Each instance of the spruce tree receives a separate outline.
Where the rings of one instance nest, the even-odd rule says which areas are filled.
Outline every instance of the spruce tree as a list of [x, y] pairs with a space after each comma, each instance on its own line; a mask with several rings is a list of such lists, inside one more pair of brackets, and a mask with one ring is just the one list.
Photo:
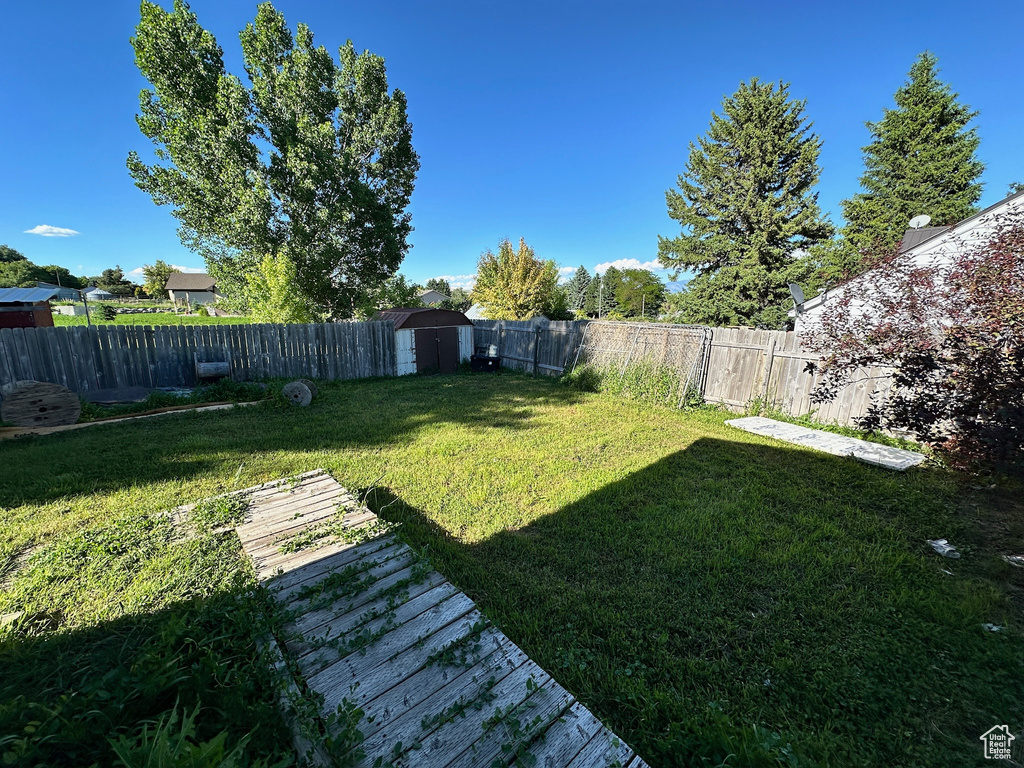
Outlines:
[[583, 310], [589, 315], [594, 317], [603, 318], [617, 311], [619, 307], [616, 297], [616, 293], [621, 279], [621, 273], [615, 266], [609, 266], [603, 274], [597, 275], [591, 280], [585, 293]]
[[581, 265], [576, 271], [573, 276], [564, 286], [566, 292], [568, 309], [572, 311], [583, 309], [587, 289], [591, 281], [591, 277], [586, 269]]
[[822, 143], [804, 119], [805, 101], [789, 99], [789, 84], [762, 83], [756, 77], [723, 102], [721, 115], [714, 113], [707, 134], [690, 146], [689, 159], [677, 187], [666, 193], [669, 216], [680, 223], [683, 233], [675, 238], [659, 237], [659, 260], [669, 268], [697, 271], [682, 300], [686, 322], [714, 325], [748, 324], [774, 328], [783, 326], [790, 301], [788, 286], [797, 268], [794, 253], [830, 236], [833, 228], [820, 211], [813, 188], [820, 178], [818, 159]]
[[864, 148], [865, 171], [859, 182], [864, 191], [842, 202], [846, 224], [842, 235], [859, 251], [892, 248], [899, 242], [913, 216], [924, 214], [931, 216], [932, 225], [952, 225], [974, 214], [982, 189], [979, 178], [985, 166], [974, 156], [980, 142], [975, 129], [965, 127], [978, 113], [958, 101], [958, 95], [938, 78], [937, 57], [926, 51], [918, 57], [910, 70], [908, 79], [895, 95], [896, 109], [885, 109], [882, 121], [867, 124], [872, 136], [872, 142]]

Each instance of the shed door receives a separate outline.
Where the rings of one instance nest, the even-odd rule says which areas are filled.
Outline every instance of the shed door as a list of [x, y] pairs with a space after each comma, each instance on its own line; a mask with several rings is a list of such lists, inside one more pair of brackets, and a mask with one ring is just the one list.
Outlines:
[[436, 329], [432, 328], [415, 329], [415, 342], [416, 370], [420, 373], [425, 371], [438, 369], [438, 348], [436, 338]]
[[439, 371], [446, 374], [455, 373], [458, 367], [459, 358], [458, 335], [458, 329], [454, 327], [438, 328], [415, 329], [415, 338], [416, 370], [420, 372], [431, 370]]
[[454, 327], [436, 328], [439, 366], [442, 373], [451, 374], [457, 371], [459, 359], [458, 334], [458, 329]]

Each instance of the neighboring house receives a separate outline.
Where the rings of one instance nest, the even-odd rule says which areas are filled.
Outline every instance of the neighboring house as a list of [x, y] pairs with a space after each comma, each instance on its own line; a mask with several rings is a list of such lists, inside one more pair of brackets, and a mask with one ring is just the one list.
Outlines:
[[487, 319], [486, 312], [482, 304], [477, 303], [472, 305], [465, 313], [466, 317], [471, 320], [483, 319]]
[[[900, 253], [909, 255], [917, 267], [940, 267], [950, 264], [955, 253], [960, 250], [984, 244], [992, 238], [1000, 220], [1012, 212], [1024, 213], [1024, 192], [1018, 192], [953, 226], [908, 229], [900, 243]], [[814, 325], [818, 322], [831, 301], [846, 295], [869, 294], [873, 289], [875, 278], [870, 270], [847, 282], [803, 302], [788, 313], [794, 320], [794, 330], [798, 332]]]
[[427, 306], [433, 305], [450, 299], [451, 298], [435, 290], [429, 289], [421, 292], [420, 291], [419, 298], [424, 305]]
[[56, 288], [8, 288], [0, 289], [0, 328], [17, 328], [50, 327], [54, 326], [49, 300], [56, 294]]
[[176, 272], [169, 275], [165, 288], [171, 300], [176, 304], [180, 303], [188, 305], [207, 304], [216, 301], [219, 297], [214, 279], [206, 273], [186, 273]]
[[51, 289], [55, 292], [52, 300], [63, 301], [81, 301], [81, 292], [79, 289], [56, 285], [45, 282], [37, 282], [36, 285], [38, 288]]
[[94, 286], [82, 290], [82, 292], [88, 301], [106, 301], [118, 299], [118, 297], [111, 293], [101, 288]]

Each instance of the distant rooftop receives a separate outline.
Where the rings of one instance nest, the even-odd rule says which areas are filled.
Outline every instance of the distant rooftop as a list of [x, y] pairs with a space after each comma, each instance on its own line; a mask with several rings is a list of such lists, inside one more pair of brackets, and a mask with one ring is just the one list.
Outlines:
[[38, 287], [30, 288], [6, 288], [0, 289], [0, 303], [35, 303], [47, 301], [59, 291], [55, 285], [53, 288], [42, 288]]
[[209, 275], [205, 273], [186, 273], [176, 272], [169, 275], [164, 289], [168, 290], [191, 291], [213, 291], [217, 282]]

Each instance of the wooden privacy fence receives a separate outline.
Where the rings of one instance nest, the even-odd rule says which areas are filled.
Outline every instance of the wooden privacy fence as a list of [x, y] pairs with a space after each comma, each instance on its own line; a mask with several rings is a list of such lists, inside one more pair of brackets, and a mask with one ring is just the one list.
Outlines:
[[474, 320], [474, 345], [479, 351], [491, 345], [497, 346], [503, 368], [535, 374], [560, 375], [571, 363], [586, 323], [571, 321], [551, 321], [539, 324], [532, 321], [506, 321]]
[[0, 385], [24, 379], [57, 383], [77, 392], [128, 386], [165, 387], [196, 385], [196, 362], [228, 361], [234, 380], [305, 377], [331, 380], [396, 375], [394, 330], [391, 322], [356, 323], [157, 326], [108, 325], [13, 329], [0, 329]]
[[[799, 338], [795, 333], [737, 328], [724, 328], [619, 322], [595, 322], [579, 337], [583, 344], [579, 361], [624, 374], [629, 365], [647, 362], [676, 370], [686, 389], [693, 388], [705, 401], [742, 409], [759, 402], [793, 416], [812, 414], [820, 421], [849, 424], [866, 413], [874, 398], [884, 397], [891, 384], [890, 372], [880, 368], [860, 369], [834, 399], [825, 403], [812, 403], [811, 396], [822, 377], [806, 370], [807, 363], [819, 359], [816, 354], [801, 349]], [[566, 362], [567, 370], [572, 368], [573, 360]]]
[[818, 355], [801, 349], [798, 335], [792, 332], [768, 331], [740, 328], [713, 328], [703, 394], [706, 401], [741, 408], [758, 401], [796, 417], [812, 413], [818, 421], [851, 425], [856, 418], [865, 415], [873, 397], [884, 397], [891, 385], [889, 370], [875, 367], [857, 370], [848, 385], [838, 392], [834, 399], [825, 403], [812, 403], [811, 395], [822, 377], [806, 371], [807, 362], [818, 360]]

